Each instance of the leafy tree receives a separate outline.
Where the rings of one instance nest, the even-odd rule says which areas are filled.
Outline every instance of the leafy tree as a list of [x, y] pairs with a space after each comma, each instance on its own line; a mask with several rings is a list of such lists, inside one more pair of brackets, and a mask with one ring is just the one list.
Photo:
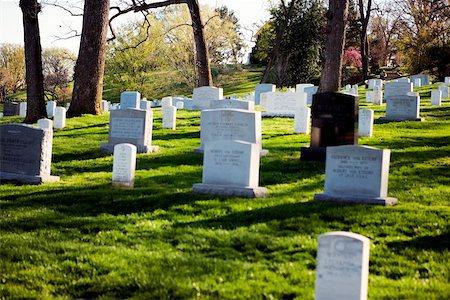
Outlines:
[[0, 101], [4, 101], [6, 96], [11, 93], [14, 93], [21, 89], [25, 86], [25, 62], [24, 49], [21, 45], [7, 44], [1, 44], [0, 47]]
[[276, 34], [276, 30], [275, 25], [273, 21], [268, 21], [258, 30], [255, 36], [256, 40], [255, 45], [252, 49], [250, 56], [250, 63], [254, 64], [258, 64], [267, 65], [268, 63], [268, 56], [271, 52], [272, 44], [275, 39]]

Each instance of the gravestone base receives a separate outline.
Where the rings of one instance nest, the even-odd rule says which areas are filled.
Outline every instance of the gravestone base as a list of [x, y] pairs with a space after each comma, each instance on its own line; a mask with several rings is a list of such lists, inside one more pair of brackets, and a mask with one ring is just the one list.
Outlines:
[[0, 172], [0, 180], [1, 182], [6, 181], [21, 182], [19, 183], [25, 184], [38, 185], [44, 183], [52, 182], [56, 182], [60, 181], [60, 177], [58, 176], [54, 176], [50, 175], [46, 176], [36, 175], [29, 175], [13, 173], [5, 172]]
[[377, 120], [380, 122], [388, 123], [389, 122], [396, 122], [409, 121], [413, 121], [422, 122], [426, 120], [423, 118], [405, 119], [407, 118], [395, 118], [381, 117]]
[[254, 198], [265, 198], [267, 191], [267, 189], [263, 187], [249, 187], [231, 186], [225, 185], [203, 184], [193, 184], [193, 191], [200, 194], [204, 194], [215, 195], [225, 197], [233, 197]]
[[112, 184], [113, 187], [126, 188], [133, 188], [134, 186], [134, 181], [129, 182], [125, 182], [113, 181]]
[[[268, 155], [269, 151], [270, 150], [265, 149], [261, 149], [260, 152], [260, 157], [264, 157], [264, 156]], [[194, 153], [199, 154], [204, 154], [204, 149], [200, 148], [195, 148], [194, 151]]]
[[326, 148], [324, 147], [301, 147], [300, 152], [301, 150], [301, 155], [300, 160], [305, 161], [318, 161], [325, 162], [326, 158]]
[[323, 202], [330, 202], [350, 204], [362, 204], [375, 205], [392, 206], [397, 204], [397, 198], [389, 197], [378, 197], [372, 198], [368, 197], [346, 196], [341, 196], [329, 195], [324, 193], [314, 194], [314, 201]]
[[[137, 153], [149, 153], [158, 152], [159, 150], [159, 146], [137, 145], [136, 144], [137, 149]], [[117, 144], [102, 143], [100, 147], [100, 151], [103, 153], [109, 154], [113, 154], [114, 150], [114, 146]]]

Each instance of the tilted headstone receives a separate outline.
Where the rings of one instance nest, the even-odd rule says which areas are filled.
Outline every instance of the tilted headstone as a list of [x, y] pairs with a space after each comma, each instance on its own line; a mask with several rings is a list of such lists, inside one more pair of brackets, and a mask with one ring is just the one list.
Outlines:
[[386, 106], [386, 116], [380, 119], [390, 121], [423, 121], [423, 119], [419, 116], [420, 112], [420, 96], [412, 93], [407, 94], [409, 95], [400, 95], [393, 98], [387, 101]]
[[26, 117], [27, 111], [27, 102], [21, 102], [19, 108], [19, 115], [22, 117]]
[[213, 109], [220, 109], [225, 108], [240, 109], [252, 111], [254, 111], [254, 102], [245, 101], [241, 100], [233, 99], [227, 99], [223, 100], [212, 100], [210, 104], [212, 110]]
[[327, 147], [325, 173], [325, 192], [320, 194], [315, 194], [314, 200], [319, 201], [328, 201], [342, 203], [351, 203], [381, 205], [394, 205], [398, 202], [396, 198], [388, 197], [388, 183], [390, 156], [390, 150], [373, 148], [367, 146], [346, 145], [342, 146]]
[[310, 130], [311, 113], [311, 109], [310, 108], [305, 106], [306, 107], [300, 107], [296, 109], [294, 120], [294, 133], [299, 134], [309, 134]]
[[[415, 74], [417, 75], [412, 75], [411, 74], [410, 79], [412, 83], [413, 81], [414, 85], [418, 87], [426, 85], [430, 85], [431, 84], [430, 80], [430, 76], [427, 74]], [[416, 83], [416, 82], [420, 84], [419, 85], [414, 84]], [[416, 81], [418, 79], [421, 81]]]
[[109, 111], [109, 105], [108, 101], [104, 100], [101, 101], [102, 112], [106, 113], [107, 112]]
[[211, 108], [210, 103], [211, 100], [222, 100], [223, 98], [223, 90], [224, 89], [210, 86], [204, 86], [202, 87], [194, 88], [193, 95], [192, 100], [193, 98], [193, 109], [196, 110], [210, 109]]
[[448, 86], [444, 85], [440, 85], [439, 87], [439, 91], [440, 90], [442, 94], [442, 98], [449, 98], [449, 94], [450, 88]]
[[306, 93], [298, 92], [299, 93], [287, 92], [269, 92], [264, 94], [266, 103], [265, 102], [265, 106], [266, 112], [261, 115], [264, 116], [275, 116], [290, 117], [294, 117], [296, 110], [301, 107], [306, 107]]
[[45, 130], [49, 130], [53, 131], [53, 121], [49, 119], [39, 119], [37, 122], [38, 127]]
[[134, 185], [135, 172], [136, 164], [136, 156], [137, 150], [136, 146], [131, 144], [124, 143], [122, 144], [118, 144], [114, 146], [113, 160], [113, 164], [112, 185], [114, 186], [132, 188]]
[[442, 96], [442, 92], [439, 90], [432, 90], [431, 93], [431, 105], [434, 106], [440, 106], [441, 104]]
[[331, 232], [320, 235], [318, 241], [315, 289], [315, 300], [366, 300], [368, 292], [369, 258], [370, 243], [369, 239], [361, 235], [349, 232]]
[[200, 148], [193, 150], [197, 153], [203, 153], [205, 144], [209, 142], [223, 140], [238, 140], [256, 144], [260, 147], [261, 155], [267, 154], [268, 150], [262, 150], [262, 131], [261, 126], [262, 122], [261, 117], [261, 112], [232, 109], [214, 109], [210, 110], [203, 110], [201, 113], [201, 130], [200, 134], [201, 144]]
[[3, 108], [3, 112], [4, 116], [18, 116], [20, 113], [20, 104], [16, 102], [5, 102]]
[[163, 106], [162, 109], [163, 118], [162, 119], [162, 128], [170, 129], [175, 130], [176, 128], [176, 120], [177, 110], [175, 106]]
[[358, 119], [358, 124], [359, 136], [362, 137], [372, 137], [373, 133], [374, 114], [374, 110], [368, 109], [361, 109], [359, 110]]
[[56, 107], [55, 110], [54, 120], [53, 124], [55, 129], [63, 129], [66, 125], [66, 109], [63, 107]]
[[307, 94], [307, 104], [310, 105], [312, 104], [313, 95], [317, 93], [318, 89], [318, 86], [314, 86], [312, 87], [308, 87], [304, 88], [304, 92]]
[[202, 184], [194, 184], [193, 189], [194, 192], [205, 194], [212, 194], [222, 196], [234, 196], [250, 198], [256, 198], [265, 197], [266, 193], [266, 189], [258, 186], [259, 182], [260, 148], [258, 144], [241, 141], [226, 140], [207, 142], [205, 148], [203, 162]]
[[301, 148], [301, 160], [325, 161], [326, 155], [326, 148], [332, 146], [354, 144], [358, 144], [358, 134], [357, 119], [359, 98], [354, 96], [343, 93], [322, 93], [314, 95], [311, 113], [312, 115], [312, 124], [310, 146]]
[[260, 96], [262, 93], [271, 92], [275, 92], [276, 88], [276, 86], [272, 84], [257, 84], [255, 88], [255, 95], [254, 100], [255, 98], [255, 105], [260, 105]]
[[50, 182], [59, 181], [59, 176], [51, 176], [51, 163], [53, 134], [53, 130], [45, 130], [34, 126], [18, 124], [4, 124], [0, 126], [0, 181], [16, 181], [28, 184], [40, 184], [44, 182]]
[[46, 106], [47, 114], [48, 117], [53, 117], [54, 115], [57, 104], [55, 101], [48, 101]]
[[153, 114], [152, 110], [128, 109], [111, 110], [110, 117], [108, 143], [101, 144], [100, 150], [105, 153], [113, 153], [114, 146], [118, 144], [127, 143], [135, 145], [138, 153], [148, 153], [158, 151], [160, 147], [152, 145], [152, 136]]
[[139, 92], [135, 91], [126, 91], [121, 93], [120, 102], [120, 109], [139, 109], [140, 107], [140, 103], [141, 95]]
[[413, 92], [413, 87], [412, 83], [408, 82], [389, 82], [385, 84], [384, 97], [384, 102], [387, 102], [386, 103], [391, 99], [393, 99], [399, 96], [403, 96], [408, 94], [409, 92]]

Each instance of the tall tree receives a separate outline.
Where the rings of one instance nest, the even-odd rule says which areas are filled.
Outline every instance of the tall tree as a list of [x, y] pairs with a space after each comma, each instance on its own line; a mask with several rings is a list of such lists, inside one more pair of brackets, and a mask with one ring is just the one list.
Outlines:
[[343, 50], [345, 42], [345, 33], [347, 21], [346, 21], [348, 10], [348, 0], [329, 0], [329, 8], [326, 16], [328, 20], [326, 31], [326, 35], [327, 37], [325, 45], [324, 65], [322, 69], [320, 82], [318, 90], [319, 93], [332, 92], [338, 91], [340, 87], [342, 64]]
[[368, 0], [366, 1], [362, 0], [358, 0], [359, 12], [361, 25], [360, 38], [360, 50], [362, 65], [362, 74], [363, 80], [367, 79], [369, 74], [368, 70], [369, 64], [369, 49], [368, 36], [367, 34], [370, 16], [372, 8], [372, 0]]
[[109, 15], [109, 0], [98, 1], [96, 0], [85, 0], [83, 19], [83, 24], [81, 36], [80, 48], [74, 74], [74, 86], [71, 104], [68, 113], [68, 117], [80, 116], [83, 114], [99, 114], [101, 111], [101, 104], [103, 89], [103, 81], [106, 51], [106, 43]]
[[19, 5], [22, 11], [23, 16], [24, 36], [26, 73], [27, 95], [27, 113], [24, 122], [27, 123], [35, 123], [39, 119], [47, 116], [44, 97], [43, 78], [42, 64], [39, 26], [38, 17], [41, 7], [37, 0], [20, 0]]

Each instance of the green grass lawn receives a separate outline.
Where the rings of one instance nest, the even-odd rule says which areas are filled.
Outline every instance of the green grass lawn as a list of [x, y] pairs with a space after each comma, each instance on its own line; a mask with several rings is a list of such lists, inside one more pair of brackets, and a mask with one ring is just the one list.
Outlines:
[[[160, 109], [154, 109], [153, 144], [161, 147], [160, 153], [138, 154], [135, 189], [120, 189], [111, 187], [112, 157], [99, 152], [100, 144], [107, 141], [109, 115], [69, 118], [67, 128], [54, 132], [52, 174], [62, 177], [60, 182], [35, 186], [0, 184], [0, 298], [103, 298], [165, 299], [170, 298], [229, 299], [313, 299], [318, 236], [329, 231], [350, 231], [370, 237], [369, 299], [450, 299], [450, 99], [446, 99], [441, 107], [430, 107], [430, 86], [419, 89], [422, 97], [421, 114], [425, 122], [375, 123], [373, 138], [360, 138], [360, 144], [392, 150], [389, 181], [389, 196], [398, 198], [399, 204], [394, 207], [342, 205], [312, 202], [314, 193], [322, 192], [324, 184], [324, 163], [299, 161], [300, 147], [309, 144], [309, 136], [293, 134], [293, 119], [281, 118], [263, 119], [263, 147], [271, 152], [261, 160], [260, 185], [266, 187], [269, 193], [266, 199], [223, 198], [192, 194], [192, 184], [201, 182], [202, 156], [192, 153], [199, 144], [200, 112], [178, 111], [177, 131], [162, 129]], [[385, 106], [377, 107], [363, 103], [359, 106], [374, 109], [376, 118], [384, 115]], [[21, 122], [20, 117], [1, 118], [0, 123]]]

